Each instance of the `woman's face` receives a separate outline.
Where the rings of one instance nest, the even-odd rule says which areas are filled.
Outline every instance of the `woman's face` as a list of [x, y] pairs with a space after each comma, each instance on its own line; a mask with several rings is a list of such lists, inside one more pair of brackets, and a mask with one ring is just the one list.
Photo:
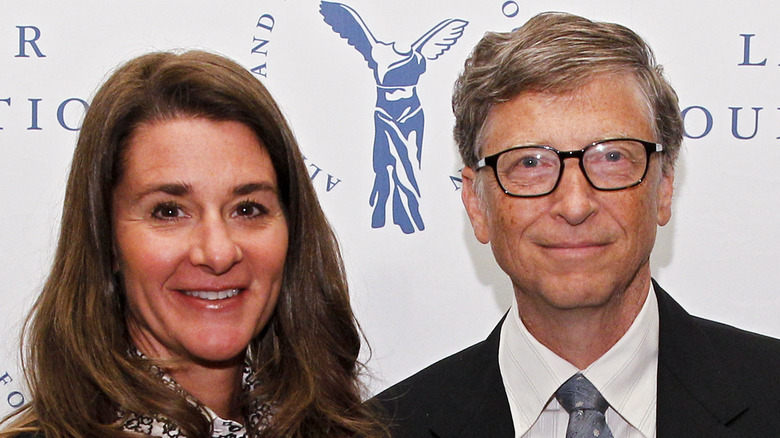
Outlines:
[[249, 342], [265, 326], [273, 312], [279, 294], [288, 244], [288, 227], [279, 199], [276, 175], [268, 154], [251, 129], [244, 124], [183, 117], [139, 126], [126, 147], [123, 176], [113, 191], [112, 212], [117, 267], [123, 280], [128, 309], [127, 324], [133, 342], [146, 355], [155, 358], [169, 358], [204, 364], [240, 360]]

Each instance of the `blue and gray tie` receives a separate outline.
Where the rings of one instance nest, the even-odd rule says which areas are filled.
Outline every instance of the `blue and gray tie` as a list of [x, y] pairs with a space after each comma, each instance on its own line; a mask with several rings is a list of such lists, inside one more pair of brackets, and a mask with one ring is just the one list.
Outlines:
[[608, 404], [599, 392], [587, 378], [578, 373], [565, 382], [556, 393], [556, 397], [560, 404], [570, 414], [566, 438], [614, 438], [606, 423], [605, 414]]

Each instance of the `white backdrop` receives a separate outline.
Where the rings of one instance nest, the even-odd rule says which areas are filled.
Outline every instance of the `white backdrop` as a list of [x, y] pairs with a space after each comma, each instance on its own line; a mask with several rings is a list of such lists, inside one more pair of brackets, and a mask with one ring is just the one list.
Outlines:
[[650, 41], [686, 108], [686, 139], [677, 172], [673, 221], [661, 230], [652, 260], [654, 276], [689, 312], [773, 336], [780, 336], [780, 305], [775, 280], [780, 252], [780, 174], [775, 171], [780, 163], [780, 30], [773, 19], [779, 8], [768, 0], [714, 4], [706, 0], [637, 2], [621, 0], [566, 1], [446, 0], [342, 0], [359, 13], [377, 40], [408, 45], [444, 19], [455, 18], [469, 22], [460, 38], [440, 58], [429, 62], [416, 87], [425, 116], [422, 167], [416, 171], [425, 230], [405, 235], [390, 219], [384, 228], [371, 228], [373, 118], [376, 82], [363, 57], [322, 20], [317, 0], [114, 2], [96, 0], [42, 1], [0, 3], [0, 270], [0, 413], [7, 413], [26, 397], [16, 355], [19, 324], [45, 278], [56, 237], [67, 171], [85, 103], [110, 70], [125, 60], [148, 51], [176, 48], [200, 48], [225, 54], [253, 70], [279, 100], [300, 141], [322, 204], [342, 244], [356, 312], [372, 347], [370, 386], [375, 392], [444, 356], [485, 337], [509, 304], [512, 292], [507, 278], [495, 265], [490, 250], [475, 241], [461, 204], [457, 180], [460, 164], [451, 137], [452, 118], [449, 103], [452, 84], [472, 47], [486, 30], [511, 30], [542, 10], [561, 10], [629, 26]]

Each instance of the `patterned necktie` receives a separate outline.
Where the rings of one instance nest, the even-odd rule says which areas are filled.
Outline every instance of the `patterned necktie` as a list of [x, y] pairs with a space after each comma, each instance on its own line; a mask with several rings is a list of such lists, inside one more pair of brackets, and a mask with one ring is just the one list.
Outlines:
[[578, 373], [565, 382], [556, 393], [556, 397], [559, 402], [570, 415], [566, 434], [566, 438], [614, 438], [606, 423], [605, 414], [608, 404], [599, 392], [587, 378]]

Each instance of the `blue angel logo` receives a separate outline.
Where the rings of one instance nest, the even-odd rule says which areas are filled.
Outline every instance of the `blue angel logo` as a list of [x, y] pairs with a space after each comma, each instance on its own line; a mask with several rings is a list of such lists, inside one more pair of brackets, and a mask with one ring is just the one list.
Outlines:
[[340, 3], [321, 1], [320, 11], [326, 23], [360, 53], [373, 71], [377, 89], [377, 96], [374, 114], [373, 168], [375, 177], [368, 204], [373, 207], [372, 228], [380, 228], [385, 226], [389, 199], [394, 224], [398, 225], [404, 233], [408, 234], [425, 228], [419, 209], [420, 188], [415, 173], [421, 167], [424, 115], [416, 89], [419, 78], [426, 70], [427, 62], [438, 58], [453, 46], [462, 35], [467, 22], [459, 19], [448, 19], [440, 22], [412, 44], [409, 50], [399, 50], [395, 42], [387, 43], [376, 39], [356, 11], [348, 6]]

